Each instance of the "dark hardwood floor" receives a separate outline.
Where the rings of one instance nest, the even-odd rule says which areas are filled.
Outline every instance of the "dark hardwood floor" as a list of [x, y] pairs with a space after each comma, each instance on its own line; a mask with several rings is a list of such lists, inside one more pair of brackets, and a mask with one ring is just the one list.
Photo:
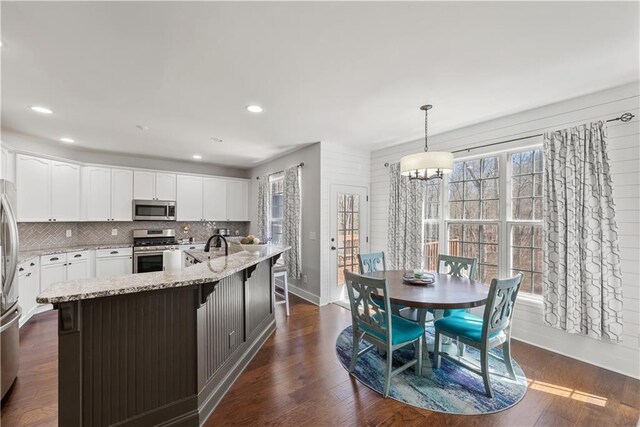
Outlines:
[[[640, 381], [519, 342], [513, 342], [514, 355], [531, 381], [530, 388], [523, 400], [513, 408], [496, 414], [477, 416], [452, 416], [414, 408], [380, 396], [351, 378], [336, 359], [334, 345], [338, 333], [350, 323], [349, 311], [334, 305], [319, 308], [292, 296], [291, 317], [285, 318], [283, 306], [277, 306], [278, 328], [247, 368], [207, 422], [207, 426], [246, 425], [400, 425], [465, 426], [471, 425], [538, 426], [603, 426], [608, 425], [637, 426], [640, 415]], [[57, 425], [57, 350], [56, 313], [51, 312], [34, 317], [21, 331], [21, 365], [18, 380], [2, 407], [1, 426]]]

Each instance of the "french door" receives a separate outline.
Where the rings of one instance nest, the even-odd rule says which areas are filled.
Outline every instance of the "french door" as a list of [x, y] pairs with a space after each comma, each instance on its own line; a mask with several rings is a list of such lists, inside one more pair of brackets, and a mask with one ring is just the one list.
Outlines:
[[329, 249], [330, 253], [330, 301], [336, 301], [348, 298], [344, 278], [344, 270], [359, 272], [357, 255], [368, 251], [368, 222], [369, 218], [368, 205], [368, 191], [367, 187], [344, 185], [331, 185], [331, 221]]

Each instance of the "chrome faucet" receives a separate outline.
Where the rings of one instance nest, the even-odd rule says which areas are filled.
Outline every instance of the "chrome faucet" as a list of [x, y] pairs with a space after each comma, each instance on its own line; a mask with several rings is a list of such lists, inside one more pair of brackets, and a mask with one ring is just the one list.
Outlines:
[[208, 240], [204, 248], [204, 252], [210, 252], [211, 241], [215, 238], [217, 237], [221, 239], [224, 243], [225, 249], [225, 256], [228, 256], [228, 244], [227, 239], [223, 236], [219, 234], [213, 234]]

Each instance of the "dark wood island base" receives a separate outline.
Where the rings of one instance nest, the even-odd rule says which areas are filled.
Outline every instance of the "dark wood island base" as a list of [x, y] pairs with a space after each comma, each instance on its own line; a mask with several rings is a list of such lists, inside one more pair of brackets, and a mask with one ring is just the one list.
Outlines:
[[203, 423], [266, 340], [275, 330], [272, 268], [280, 254], [276, 255], [216, 281], [192, 285], [56, 303], [59, 315], [59, 425], [64, 426], [100, 426], [113, 425], [126, 426], [177, 425], [195, 426]]

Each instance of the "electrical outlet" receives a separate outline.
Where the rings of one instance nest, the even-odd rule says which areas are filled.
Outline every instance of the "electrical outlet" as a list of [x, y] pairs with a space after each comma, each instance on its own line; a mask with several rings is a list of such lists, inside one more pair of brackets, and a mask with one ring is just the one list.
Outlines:
[[308, 278], [307, 274], [303, 274], [302, 276], [303, 280], [303, 283], [306, 284], [308, 283]]
[[70, 230], [66, 230], [66, 237], [72, 237], [72, 231]]
[[114, 228], [113, 230], [112, 228], [111, 235], [113, 236], [117, 236], [118, 234], [118, 230]]

